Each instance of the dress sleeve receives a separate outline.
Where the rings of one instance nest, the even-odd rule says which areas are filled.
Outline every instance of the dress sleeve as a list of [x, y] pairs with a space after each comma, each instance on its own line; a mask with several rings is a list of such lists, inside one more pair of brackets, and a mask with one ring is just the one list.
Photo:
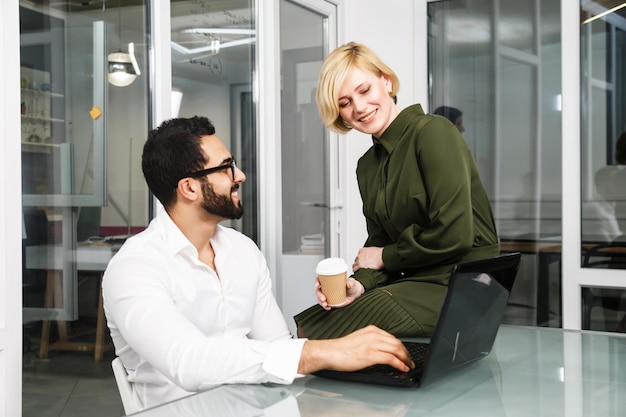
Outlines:
[[[454, 262], [465, 254], [472, 246], [474, 237], [471, 188], [474, 165], [473, 157], [462, 137], [454, 127], [447, 123], [429, 122], [419, 131], [419, 140], [413, 140], [415, 154], [406, 156], [408, 162], [417, 163], [416, 174], [423, 183], [423, 195], [421, 196], [423, 212], [418, 221], [399, 228], [397, 241], [384, 246], [383, 259], [386, 269], [394, 271], [410, 268], [422, 268]], [[372, 243], [377, 237], [377, 227], [373, 225], [371, 237]]]
[[387, 272], [383, 270], [377, 270], [366, 268], [362, 268], [354, 273], [353, 277], [359, 281], [364, 287], [366, 291], [368, 291], [374, 288], [387, 284], [389, 281], [389, 277]]

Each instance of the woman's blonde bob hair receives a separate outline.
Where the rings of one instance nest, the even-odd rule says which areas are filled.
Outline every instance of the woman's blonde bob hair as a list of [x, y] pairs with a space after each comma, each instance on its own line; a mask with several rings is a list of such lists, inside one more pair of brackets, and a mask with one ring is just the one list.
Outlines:
[[369, 71], [379, 76], [384, 75], [391, 81], [392, 89], [390, 96], [395, 97], [399, 89], [399, 79], [393, 70], [389, 67], [370, 49], [364, 45], [355, 42], [351, 42], [337, 48], [326, 57], [319, 74], [316, 96], [317, 105], [324, 125], [330, 130], [340, 133], [346, 133], [352, 129], [344, 123], [339, 113], [338, 93], [350, 69], [356, 67], [364, 71]]

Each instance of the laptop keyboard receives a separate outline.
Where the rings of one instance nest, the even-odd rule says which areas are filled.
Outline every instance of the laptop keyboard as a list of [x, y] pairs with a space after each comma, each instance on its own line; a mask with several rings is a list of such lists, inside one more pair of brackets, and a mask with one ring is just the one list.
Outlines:
[[421, 372], [425, 358], [429, 350], [429, 343], [411, 342], [404, 342], [405, 345], [415, 365], [414, 369], [407, 372], [402, 372], [392, 366], [380, 364], [369, 367], [363, 370], [369, 374], [383, 375], [390, 376], [394, 376], [398, 378], [405, 378], [413, 375], [417, 372]]

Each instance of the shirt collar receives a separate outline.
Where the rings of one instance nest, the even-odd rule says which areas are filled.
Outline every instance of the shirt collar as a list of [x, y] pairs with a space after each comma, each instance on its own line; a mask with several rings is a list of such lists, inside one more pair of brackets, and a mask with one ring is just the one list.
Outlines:
[[[167, 213], [165, 209], [160, 208], [155, 219], [156, 224], [159, 230], [160, 235], [169, 251], [173, 254], [187, 253], [193, 256], [197, 260], [198, 253], [196, 248], [182, 232]], [[225, 233], [222, 225], [217, 225], [215, 233], [210, 240], [216, 255], [216, 262], [218, 257], [218, 253], [225, 251], [232, 246]]]
[[415, 104], [402, 110], [383, 133], [379, 139], [372, 136], [372, 139], [375, 147], [382, 146], [388, 154], [391, 154], [393, 150], [399, 142], [412, 119], [417, 116], [424, 115], [424, 113], [420, 104]]
[[197, 251], [193, 245], [182, 232], [170, 217], [166, 210], [160, 207], [154, 220], [157, 226], [162, 239], [169, 251], [173, 254], [177, 254], [184, 251], [193, 250], [197, 258]]

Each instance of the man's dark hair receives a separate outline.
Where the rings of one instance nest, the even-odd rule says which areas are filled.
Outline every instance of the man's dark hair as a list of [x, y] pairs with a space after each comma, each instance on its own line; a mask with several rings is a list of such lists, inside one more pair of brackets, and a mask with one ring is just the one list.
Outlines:
[[212, 123], [205, 117], [195, 116], [191, 118], [177, 118], [165, 121], [157, 128], [150, 131], [146, 142], [143, 148], [142, 161], [142, 168], [145, 179], [149, 188], [165, 208], [170, 208], [175, 201], [177, 184], [179, 180], [193, 172], [203, 169], [207, 162], [209, 156], [205, 155], [201, 147], [201, 137], [215, 134], [215, 129]]

